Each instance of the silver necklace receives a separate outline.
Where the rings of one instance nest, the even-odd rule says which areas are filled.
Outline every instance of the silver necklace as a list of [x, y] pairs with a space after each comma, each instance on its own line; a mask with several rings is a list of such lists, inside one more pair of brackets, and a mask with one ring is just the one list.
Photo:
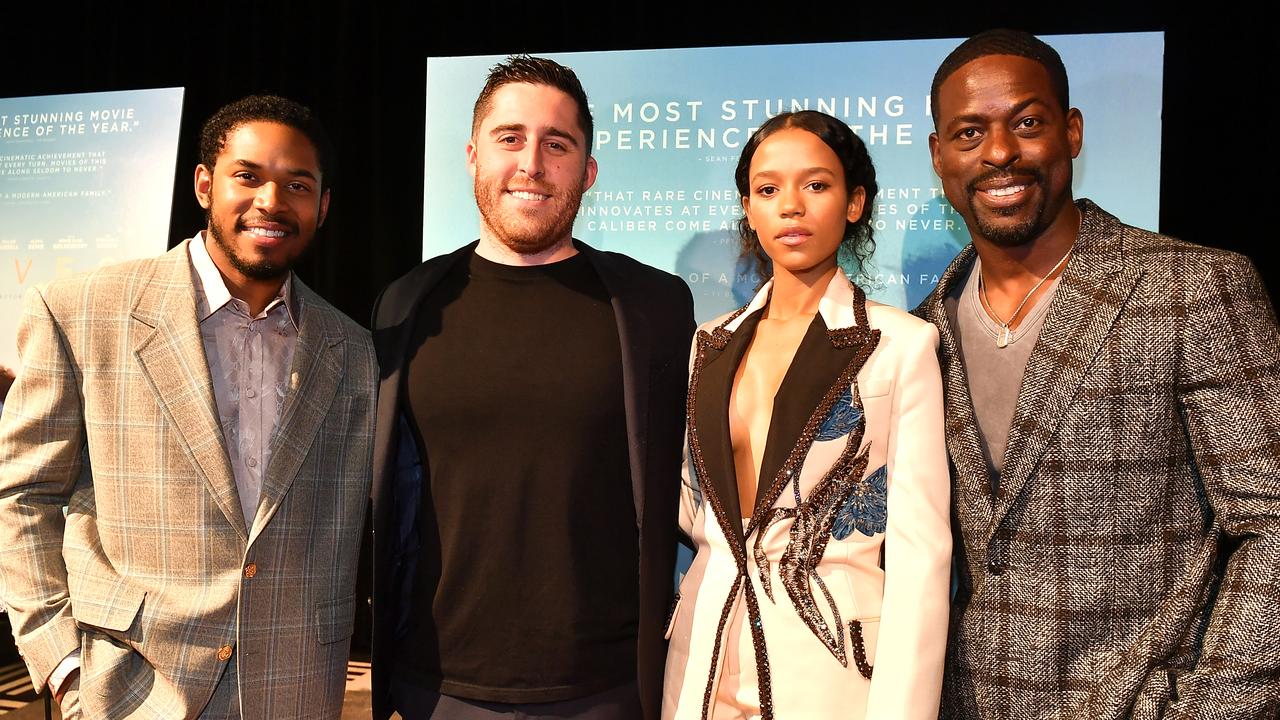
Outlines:
[[1000, 327], [996, 339], [997, 348], [1004, 348], [1011, 342], [1013, 332], [1010, 327], [1031, 297], [1046, 281], [1050, 277], [1062, 267], [1070, 255], [1072, 248], [1069, 249], [1049, 272], [1035, 283], [1017, 306], [1007, 321], [1003, 320], [996, 313], [986, 294], [981, 271], [979, 269], [978, 288], [982, 301], [986, 310]]

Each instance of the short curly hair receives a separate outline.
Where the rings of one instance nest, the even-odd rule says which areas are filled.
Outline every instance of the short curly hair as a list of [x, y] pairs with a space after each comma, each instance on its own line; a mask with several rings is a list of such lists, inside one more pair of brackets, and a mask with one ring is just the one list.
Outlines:
[[251, 95], [223, 106], [204, 123], [201, 132], [199, 150], [199, 162], [212, 171], [218, 157], [224, 149], [230, 134], [238, 128], [250, 122], [274, 122], [293, 128], [307, 137], [315, 149], [323, 188], [333, 187], [335, 171], [332, 147], [328, 135], [319, 120], [309, 108], [295, 101], [275, 95]]
[[1049, 45], [1033, 35], [1024, 31], [1009, 29], [993, 29], [977, 34], [961, 43], [942, 61], [933, 78], [931, 89], [931, 113], [936, 129], [938, 122], [938, 103], [940, 86], [961, 67], [977, 59], [993, 55], [1009, 55], [1027, 58], [1040, 64], [1048, 73], [1051, 85], [1064, 113], [1070, 108], [1069, 97], [1069, 84], [1066, 70], [1059, 54]]

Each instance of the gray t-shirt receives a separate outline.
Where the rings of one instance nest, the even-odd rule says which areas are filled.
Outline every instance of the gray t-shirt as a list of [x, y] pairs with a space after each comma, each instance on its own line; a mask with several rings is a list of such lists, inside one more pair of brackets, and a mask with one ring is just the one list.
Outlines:
[[993, 491], [998, 489], [999, 476], [1003, 469], [1005, 451], [1022, 379], [1028, 359], [1037, 341], [1061, 276], [1047, 283], [1047, 290], [1026, 313], [1004, 348], [998, 347], [997, 340], [1002, 328], [983, 308], [978, 295], [978, 283], [981, 261], [977, 257], [965, 281], [955, 287], [944, 302], [951, 326], [955, 330], [970, 389], [979, 434], [989, 467], [993, 470]]

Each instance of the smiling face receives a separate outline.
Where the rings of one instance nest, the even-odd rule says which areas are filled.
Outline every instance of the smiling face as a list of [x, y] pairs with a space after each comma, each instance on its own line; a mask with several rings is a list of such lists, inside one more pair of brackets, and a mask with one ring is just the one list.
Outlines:
[[846, 187], [842, 165], [835, 152], [818, 136], [807, 130], [792, 127], [776, 131], [760, 143], [751, 159], [748, 174], [748, 194], [742, 201], [748, 223], [755, 232], [764, 251], [772, 261], [775, 275], [784, 272], [798, 277], [823, 273], [835, 267], [837, 251], [845, 235], [847, 223], [856, 221], [861, 217], [865, 200], [865, 190], [859, 186], [850, 192]]
[[199, 202], [206, 211], [208, 233], [213, 242], [205, 244], [216, 266], [233, 286], [279, 284], [313, 239], [326, 214], [329, 200], [328, 190], [321, 190], [321, 176], [315, 148], [307, 136], [294, 128], [274, 122], [256, 121], [242, 124], [230, 131], [212, 169], [200, 164], [195, 172], [195, 191]]
[[523, 255], [535, 255], [571, 242], [572, 225], [584, 193], [595, 181], [596, 165], [579, 124], [577, 104], [568, 94], [551, 86], [512, 82], [499, 88], [492, 96], [489, 112], [479, 123], [467, 151], [469, 169], [473, 177], [475, 195], [481, 218], [481, 236]]
[[990, 55], [973, 60], [959, 68], [938, 87], [937, 130], [928, 138], [933, 164], [949, 201], [965, 219], [973, 239], [1007, 247], [1023, 245], [1043, 235], [1049, 228], [1074, 216], [1071, 200], [1072, 161], [1082, 149], [1083, 121], [1078, 110], [1061, 108], [1047, 70], [1035, 60], [1011, 55]]

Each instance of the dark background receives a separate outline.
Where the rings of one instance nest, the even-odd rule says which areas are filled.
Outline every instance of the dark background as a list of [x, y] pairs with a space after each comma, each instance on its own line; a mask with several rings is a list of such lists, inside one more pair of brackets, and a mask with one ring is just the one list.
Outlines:
[[[347, 0], [333, 3], [247, 2], [180, 7], [146, 13], [113, 3], [52, 3], [47, 17], [23, 21], [7, 14], [0, 22], [0, 97], [180, 86], [186, 91], [173, 197], [154, 200], [172, 205], [171, 246], [204, 226], [192, 189], [200, 123], [222, 104], [252, 92], [274, 92], [311, 105], [324, 120], [337, 147], [338, 165], [330, 216], [312, 254], [298, 270], [306, 282], [353, 318], [366, 323], [377, 291], [420, 261], [426, 56], [953, 37], [958, 39], [991, 27], [1016, 27], [1040, 34], [1161, 30], [1166, 32], [1160, 232], [1250, 254], [1270, 288], [1274, 305], [1280, 273], [1266, 237], [1275, 237], [1274, 222], [1265, 209], [1264, 168], [1272, 115], [1268, 98], [1275, 85], [1274, 30], [1255, 16], [1205, 5], [1195, 17], [1163, 9], [1003, 6], [998, 14], [989, 5], [954, 3], [934, 12], [912, 2], [890, 4], [850, 3], [589, 3], [546, 0], [510, 6], [475, 2], [437, 4], [432, 11], [416, 4]], [[839, 67], [814, 67], [814, 73], [841, 73]]]

